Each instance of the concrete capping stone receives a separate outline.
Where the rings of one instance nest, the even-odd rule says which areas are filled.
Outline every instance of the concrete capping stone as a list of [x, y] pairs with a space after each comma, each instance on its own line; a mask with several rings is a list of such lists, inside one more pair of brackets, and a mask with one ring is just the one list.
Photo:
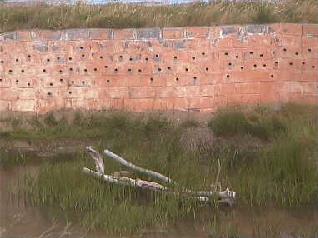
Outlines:
[[94, 29], [88, 29], [89, 39], [96, 40], [113, 40], [114, 34], [113, 30], [108, 28], [104, 29], [98, 28]]
[[17, 34], [17, 40], [20, 41], [30, 41], [32, 40], [30, 31], [18, 31]]
[[127, 28], [125, 29], [112, 29], [112, 34], [113, 40], [132, 40], [136, 39], [136, 35], [135, 30], [134, 28]]
[[184, 34], [186, 38], [207, 38], [209, 37], [210, 27], [187, 27], [185, 28], [185, 32]]
[[61, 39], [61, 31], [57, 31], [43, 30], [39, 30], [35, 31], [31, 31], [30, 34], [32, 40], [35, 41], [57, 41]]
[[86, 40], [90, 39], [95, 40], [112, 40], [116, 39], [121, 40], [134, 40], [161, 39], [204, 38], [212, 39], [216, 37], [224, 38], [229, 36], [233, 36], [263, 34], [278, 33], [288, 35], [303, 35], [314, 36], [318, 35], [318, 28], [317, 24], [275, 23], [274, 24], [256, 25], [258, 24], [240, 26], [236, 25], [208, 27], [187, 27], [147, 28], [130, 28], [120, 29], [104, 28], [71, 29], [59, 31], [39, 30], [8, 32], [0, 34], [0, 41], [55, 41], [60, 40], [67, 41]]
[[162, 32], [160, 28], [143, 28], [141, 29], [137, 29], [135, 30], [136, 34], [136, 40], [153, 39], [158, 39], [158, 40], [162, 38]]
[[68, 41], [68, 40], [72, 41], [79, 40], [85, 40], [89, 39], [89, 30], [87, 29], [69, 29], [71, 30], [66, 30], [61, 32], [61, 36], [60, 40]]
[[2, 33], [0, 36], [0, 40], [3, 41], [16, 41], [17, 39], [17, 32], [10, 32], [6, 33]]
[[163, 47], [177, 49], [177, 50], [181, 49], [185, 49], [186, 47], [187, 40], [186, 40], [182, 38], [180, 39], [165, 39], [159, 42], [161, 43]]
[[248, 34], [251, 35], [259, 34], [260, 35], [268, 34], [270, 33], [270, 29], [268, 25], [248, 25], [241, 28]]
[[303, 35], [303, 24], [291, 23], [275, 23], [277, 24], [273, 24], [269, 25], [274, 29], [276, 33], [287, 35], [296, 35], [300, 36]]
[[162, 28], [162, 38], [165, 39], [183, 39], [185, 36], [185, 32], [183, 27], [169, 27], [165, 28]]
[[224, 38], [230, 36], [238, 36], [239, 34], [239, 26], [234, 25], [232, 26], [226, 26], [220, 27], [220, 35], [218, 35], [222, 38]]

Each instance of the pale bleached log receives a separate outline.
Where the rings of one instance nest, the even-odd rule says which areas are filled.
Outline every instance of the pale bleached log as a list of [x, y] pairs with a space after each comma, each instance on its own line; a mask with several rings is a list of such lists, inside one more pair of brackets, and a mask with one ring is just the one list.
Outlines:
[[193, 194], [197, 196], [201, 196], [206, 197], [216, 196], [223, 199], [224, 198], [230, 198], [235, 199], [236, 195], [236, 192], [232, 191], [231, 192], [228, 188], [224, 191], [188, 191], [188, 192]]
[[222, 192], [217, 192], [212, 195], [214, 196], [196, 196], [195, 193], [191, 192], [178, 192], [170, 190], [168, 188], [161, 185], [157, 183], [151, 182], [146, 181], [138, 179], [133, 179], [126, 177], [117, 178], [112, 176], [103, 174], [99, 172], [96, 172], [85, 167], [84, 166], [83, 171], [84, 173], [101, 179], [106, 182], [119, 185], [131, 187], [144, 189], [156, 192], [163, 192], [172, 195], [176, 195], [174, 196], [180, 195], [185, 198], [192, 199], [196, 200], [200, 202], [210, 202], [214, 199], [212, 198], [215, 197], [219, 199], [219, 202], [226, 203], [231, 206], [233, 205], [234, 201], [235, 200], [231, 197], [225, 197], [226, 191]]
[[104, 174], [104, 167], [103, 158], [100, 154], [100, 153], [95, 150], [90, 146], [89, 146], [87, 147], [86, 148], [86, 149], [90, 156], [91, 156], [95, 163], [96, 169], [98, 173]]
[[158, 183], [145, 181], [145, 180], [138, 179], [134, 179], [127, 177], [115, 177], [110, 175], [106, 175], [99, 172], [96, 172], [85, 167], [84, 166], [83, 171], [84, 173], [92, 175], [100, 178], [106, 182], [117, 184], [125, 186], [136, 187], [153, 191], [163, 191], [168, 190], [167, 188]]
[[105, 151], [104, 149], [104, 154], [106, 155], [110, 158], [124, 166], [138, 172], [143, 173], [149, 176], [157, 179], [163, 182], [168, 183], [174, 183], [171, 178], [165, 176], [161, 174], [161, 173], [146, 169], [143, 168], [135, 165], [132, 163], [127, 161], [123, 158], [112, 152], [106, 149]]
[[[136, 187], [153, 191], [162, 191], [174, 194], [180, 194], [185, 197], [189, 197], [197, 200], [201, 202], [207, 202], [212, 201], [213, 197], [219, 199], [220, 202], [226, 203], [232, 206], [234, 202], [236, 196], [236, 192], [230, 191], [228, 188], [224, 191], [193, 191], [186, 189], [180, 192], [173, 191], [166, 187], [160, 184], [155, 182], [151, 182], [139, 179], [134, 179], [127, 177], [117, 177], [109, 175], [104, 175], [104, 166], [102, 156], [95, 150], [90, 146], [86, 148], [90, 155], [95, 162], [97, 172], [84, 167], [83, 169], [84, 173], [93, 175], [93, 176], [102, 178], [104, 181], [125, 186]], [[156, 178], [167, 183], [174, 183], [170, 178], [163, 175], [159, 173], [139, 167], [127, 161], [121, 157], [112, 152], [108, 150], [104, 150], [104, 153], [112, 159], [127, 167], [131, 169], [139, 172], [144, 173], [151, 177]]]
[[[151, 177], [156, 178], [164, 182], [169, 183], [174, 183], [171, 178], [165, 176], [157, 172], [152, 171], [135, 165], [121, 157], [114, 153], [108, 150], [104, 150], [104, 153], [109, 157], [119, 163], [131, 169], [148, 175]], [[230, 191], [228, 188], [224, 191], [195, 191], [185, 190], [185, 193], [191, 194], [198, 197], [209, 197], [216, 196], [223, 199], [226, 198], [230, 198], [235, 199], [236, 193], [237, 192]]]
[[[114, 184], [132, 187], [144, 189], [152, 191], [158, 191], [165, 192], [171, 194], [177, 195], [179, 193], [171, 191], [168, 188], [156, 183], [152, 182], [150, 182], [138, 179], [136, 180], [126, 177], [116, 178], [112, 176], [99, 173], [89, 169], [89, 168], [84, 167], [83, 170], [84, 173], [101, 179], [106, 182]], [[201, 202], [206, 202], [211, 201], [209, 197], [190, 197], [197, 200]], [[189, 194], [183, 193], [180, 193], [184, 196]]]

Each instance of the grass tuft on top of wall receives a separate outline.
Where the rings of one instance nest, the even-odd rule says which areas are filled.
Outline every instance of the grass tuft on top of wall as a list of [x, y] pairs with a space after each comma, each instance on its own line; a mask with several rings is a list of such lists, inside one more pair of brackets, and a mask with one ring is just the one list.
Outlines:
[[260, 2], [256, 3], [227, 3], [221, 2], [214, 4], [198, 4], [171, 6], [144, 6], [136, 5], [114, 4], [103, 6], [96, 6], [81, 4], [70, 6], [63, 5], [59, 6], [36, 5], [26, 6], [14, 6], [0, 5], [0, 32], [12, 31], [20, 29], [49, 29], [54, 30], [72, 28], [130, 28], [153, 27], [173, 27], [196, 26], [210, 26], [226, 24], [244, 24], [282, 22], [318, 23], [318, 2], [315, 0], [287, 0], [282, 3], [277, 4]]

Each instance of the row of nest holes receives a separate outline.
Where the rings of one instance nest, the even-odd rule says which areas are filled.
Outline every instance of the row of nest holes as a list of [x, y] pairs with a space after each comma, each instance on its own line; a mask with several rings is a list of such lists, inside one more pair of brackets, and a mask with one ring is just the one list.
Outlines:
[[[123, 60], [124, 57], [121, 55], [118, 57], [120, 61], [124, 61]], [[313, 51], [311, 50], [313, 49], [309, 48], [306, 50], [310, 53]], [[228, 52], [224, 52], [224, 55], [229, 56], [230, 53]], [[73, 61], [73, 57], [68, 57], [69, 62], [70, 61]], [[133, 57], [129, 57], [129, 61], [133, 61], [134, 59]], [[156, 53], [155, 58], [160, 58], [159, 54], [157, 54]], [[254, 52], [252, 51], [249, 52], [250, 55], [254, 55]], [[173, 56], [174, 60], [177, 60], [178, 58], [177, 56]], [[46, 59], [47, 62], [51, 62], [51, 59], [49, 58]], [[192, 56], [192, 60], [196, 60], [196, 57], [194, 56]], [[149, 59], [149, 57], [145, 57], [145, 61], [148, 61]], [[200, 53], [204, 56], [207, 54], [204, 52]], [[29, 55], [27, 56], [29, 60], [31, 59], [31, 55]], [[260, 54], [259, 57], [264, 57], [264, 54]], [[16, 58], [15, 62], [19, 62], [19, 60], [20, 59]], [[287, 52], [287, 49], [285, 48], [282, 49], [284, 50], [282, 51]], [[295, 52], [295, 55], [299, 55], [299, 52]], [[82, 54], [81, 57], [84, 58], [85, 56], [85, 54]], [[61, 57], [57, 57], [57, 60], [61, 60]], [[102, 59], [105, 57], [101, 56], [98, 58]], [[0, 63], [4, 63], [3, 59]], [[238, 56], [235, 57], [238, 58]]]
[[[52, 88], [54, 86], [53, 82], [50, 82], [49, 84]], [[62, 83], [64, 82], [64, 79], [62, 78], [61, 77], [59, 81]], [[83, 84], [81, 85], [85, 85], [86, 84], [85, 81], [80, 82]], [[75, 82], [76, 81], [71, 81], [71, 84], [74, 84]]]
[[[198, 77], [197, 76], [193, 76], [193, 79], [194, 81], [198, 79]], [[52, 87], [54, 86], [53, 82], [51, 82], [48, 84]], [[154, 78], [152, 77], [150, 77], [150, 81], [153, 82], [154, 80]], [[177, 77], [176, 76], [175, 81], [179, 81], [179, 77]], [[63, 82], [64, 80], [61, 77], [60, 82], [64, 83]], [[230, 78], [230, 75], [228, 74], [225, 76], [228, 78]], [[82, 81], [82, 85], [85, 85], [85, 81]], [[27, 85], [30, 86], [32, 85], [28, 82]], [[105, 81], [108, 83], [111, 81], [109, 80]], [[18, 81], [20, 80], [16, 80], [16, 83], [20, 82]], [[2, 80], [0, 77], [0, 82], [2, 82]], [[74, 84], [74, 81], [70, 82], [73, 84]]]
[[[55, 83], [51, 82], [48, 84], [52, 87], [55, 85], [53, 84]], [[62, 78], [61, 77], [59, 81], [62, 83], [64, 82], [64, 79]], [[82, 85], [85, 85], [85, 81], [82, 81]], [[30, 86], [32, 85], [28, 82], [27, 85]], [[76, 82], [73, 81], [70, 83], [74, 84]], [[0, 78], [0, 82], [2, 82], [2, 80], [4, 79]], [[16, 80], [16, 83], [19, 83], [19, 80]]]
[[[196, 76], [195, 76], [192, 78], [194, 83], [195, 82], [197, 82], [195, 81], [199, 78]], [[228, 79], [232, 77], [231, 76], [230, 74], [226, 74], [226, 76], [224, 76]], [[154, 78], [152, 77], [151, 76], [149, 80], [152, 82], [154, 81]], [[178, 82], [180, 79], [179, 77], [176, 77], [175, 80], [176, 81]], [[274, 78], [274, 74], [271, 74], [270, 77], [273, 78]], [[107, 83], [110, 83], [110, 80], [106, 80]]]
[[[161, 72], [163, 69], [160, 67], [158, 67], [156, 71]], [[116, 73], [120, 71], [119, 70], [118, 68], [114, 68], [114, 72]], [[73, 72], [75, 68], [71, 67], [69, 69], [70, 72]], [[133, 71], [132, 68], [128, 68], [127, 71], [127, 72], [131, 72]], [[228, 64], [229, 67], [233, 66], [233, 64], [234, 63], [230, 62]], [[13, 71], [14, 70], [10, 69], [8, 71], [9, 74], [13, 73]], [[48, 73], [46, 69], [42, 69], [43, 74], [44, 73]], [[253, 68], [258, 68], [258, 65], [254, 63]], [[86, 73], [88, 72], [88, 69], [86, 68], [82, 70]], [[189, 72], [189, 68], [184, 68], [185, 72]], [[293, 62], [289, 62], [289, 65], [292, 66], [295, 64]], [[262, 64], [262, 67], [265, 68], [267, 67], [267, 64]], [[171, 70], [173, 69], [169, 66], [168, 65], [167, 70]], [[209, 67], [205, 67], [205, 71], [209, 71]], [[98, 68], [94, 68], [93, 71], [96, 72], [98, 71]], [[142, 73], [142, 69], [138, 69], [137, 72]], [[275, 62], [275, 67], [278, 67], [278, 62]], [[59, 70], [59, 73], [63, 74], [63, 70]], [[25, 72], [23, 68], [20, 73], [24, 73]], [[244, 68], [245, 67], [241, 66], [241, 70], [244, 70]], [[109, 68], [108, 66], [104, 66], [105, 69]], [[302, 62], [303, 65], [307, 64], [305, 63], [307, 62]], [[312, 67], [314, 69], [316, 68], [313, 64]]]
[[[68, 57], [69, 62], [70, 61], [73, 61], [73, 57]], [[123, 60], [123, 56], [119, 56], [119, 60], [121, 61]], [[129, 57], [129, 61], [133, 61], [134, 59], [133, 57]], [[49, 58], [46, 59], [47, 62], [51, 62], [51, 59]], [[61, 61], [61, 57], [57, 56], [59, 57], [55, 58], [59, 61], [60, 59]], [[159, 55], [157, 54], [156, 53], [155, 58], [159, 58]], [[149, 57], [145, 57], [145, 60], [148, 61], [149, 59]], [[20, 59], [16, 58], [15, 62], [19, 62], [19, 60]], [[177, 59], [179, 58], [176, 56], [174, 56], [175, 61]], [[81, 57], [84, 58], [85, 56], [85, 54], [82, 54]], [[31, 57], [31, 55], [28, 55], [28, 59], [32, 58]], [[98, 58], [102, 59], [105, 57], [101, 56]], [[0, 63], [4, 63], [3, 59], [1, 62], [0, 60]], [[202, 51], [202, 55], [205, 55], [204, 51], [203, 53]], [[191, 57], [193, 58], [194, 61], [195, 59], [195, 57]]]
[[[312, 49], [310, 48], [308, 48], [308, 52], [312, 52]], [[85, 48], [82, 46], [78, 47], [82, 50]], [[288, 50], [286, 48], [282, 48], [284, 49], [282, 50], [286, 52]], [[204, 56], [206, 53], [205, 52], [201, 52], [202, 55]], [[250, 54], [254, 54], [254, 52], [252, 51], [250, 51]], [[228, 55], [228, 52], [225, 52], [225, 55]]]
[[[193, 79], [194, 81], [198, 79], [198, 77], [197, 76], [193, 76]], [[48, 84], [52, 87], [54, 86], [53, 82], [51, 82]], [[59, 81], [62, 83], [64, 82], [64, 80], [62, 77]], [[154, 80], [154, 78], [152, 77], [150, 77], [150, 81], [153, 82]], [[176, 76], [175, 81], [179, 81], [179, 79], [181, 78], [177, 77]], [[230, 78], [230, 74], [228, 74], [227, 73], [226, 78]], [[82, 81], [82, 85], [85, 85], [85, 81]], [[27, 85], [30, 86], [32, 85], [28, 82]], [[2, 82], [3, 79], [0, 78], [0, 82]], [[111, 81], [109, 80], [105, 81], [108, 83]], [[18, 81], [20, 80], [16, 80], [16, 83], [20, 82]], [[74, 84], [74, 81], [70, 82], [73, 84]], [[272, 74], [271, 77], [274, 77]]]
[[[31, 83], [29, 82], [27, 82], [27, 86], [30, 87], [31, 85]], [[17, 85], [19, 82], [19, 80], [18, 80], [15, 81]], [[1, 78], [0, 83], [2, 80]]]
[[[310, 49], [309, 47], [307, 50], [308, 53], [311, 53], [312, 51], [311, 47]], [[283, 48], [283, 52], [287, 52], [288, 50], [285, 48]], [[298, 53], [296, 50], [295, 55], [299, 55], [299, 51]]]
[[[192, 79], [194, 80], [194, 82], [199, 78], [196, 76], [195, 75]], [[149, 78], [150, 82], [153, 82], [155, 80], [153, 79], [155, 78], [151, 77]], [[180, 79], [179, 77], [176, 77], [175, 80], [176, 81], [178, 82]], [[107, 83], [110, 83], [110, 80], [106, 80]]]
[[[196, 76], [193, 77], [194, 82], [197, 82], [195, 81], [199, 78]], [[154, 80], [154, 78], [152, 77], [149, 78], [150, 82], [153, 82]], [[232, 76], [229, 74], [227, 74], [226, 77], [228, 79]], [[176, 77], [175, 80], [177, 82], [181, 79], [178, 77]], [[50, 96], [52, 96], [52, 92], [50, 92], [46, 93]], [[272, 78], [274, 78], [274, 75], [272, 74], [269, 76]], [[110, 82], [109, 78], [108, 80], [106, 80], [107, 83], [111, 83]], [[52, 82], [48, 85], [53, 86], [53, 83]], [[82, 81], [82, 84], [85, 85], [85, 81]], [[71, 95], [72, 93], [72, 91], [67, 92]], [[29, 86], [31, 86], [29, 82], [26, 84]], [[63, 79], [60, 79], [60, 82], [63, 82]], [[20, 81], [16, 80], [16, 84], [17, 83]], [[2, 82], [2, 79], [0, 79], [0, 82]], [[72, 81], [72, 84], [74, 84], [74, 81]]]
[[[226, 76], [227, 79], [230, 79], [231, 77], [230, 73], [229, 75], [228, 73]], [[271, 74], [270, 77], [273, 78], [274, 78], [274, 74]]]
[[[119, 61], [123, 61], [123, 56], [119, 56]], [[68, 57], [69, 62], [70, 61], [73, 61], [73, 57]], [[46, 62], [51, 62], [51, 60], [52, 59], [48, 58], [47, 57]], [[129, 61], [133, 61], [134, 59], [133, 57], [129, 57]], [[149, 57], [144, 57], [145, 61], [149, 61]], [[20, 59], [16, 58], [15, 62], [19, 62], [19, 60]], [[157, 54], [154, 56], [157, 58], [159, 58], [159, 55]], [[176, 56], [174, 56], [174, 59], [176, 60], [179, 58]], [[58, 62], [60, 59], [61, 61], [61, 57], [57, 57]], [[82, 54], [81, 57], [84, 58], [85, 56], [85, 54]], [[31, 57], [31, 55], [28, 55], [28, 59], [32, 58]], [[102, 59], [105, 57], [101, 56], [98, 58]], [[194, 60], [197, 58], [193, 56], [192, 59]], [[2, 61], [1, 59], [0, 63], [4, 63], [3, 59]], [[205, 55], [204, 51], [202, 54], [204, 53]]]
[[[309, 48], [306, 50], [310, 53], [313, 51], [311, 50], [313, 49]], [[229, 52], [224, 52], [224, 55], [229, 56]], [[259, 57], [262, 58], [264, 57], [264, 54], [259, 54]], [[254, 52], [252, 51], [249, 52], [250, 55], [254, 55]], [[283, 52], [287, 52], [287, 49], [285, 48], [283, 48]], [[297, 52], [296, 50], [295, 55], [297, 55], [298, 57], [299, 53], [298, 50]], [[238, 58], [238, 56], [235, 57]]]
[[[48, 97], [49, 96], [53, 96], [53, 93], [49, 91], [50, 92], [47, 92]], [[69, 91], [68, 94], [71, 95], [72, 95], [72, 91]]]
[[[199, 78], [197, 76], [193, 76], [194, 83], [197, 79]], [[153, 82], [154, 80], [154, 78], [152, 77], [150, 77], [150, 81]], [[179, 77], [177, 77], [176, 76], [175, 81], [179, 81]], [[54, 84], [52, 82], [48, 85], [53, 86]], [[109, 78], [108, 80], [106, 80], [107, 83], [111, 83], [110, 82]], [[82, 85], [85, 85], [85, 81], [82, 81]], [[60, 82], [63, 82], [63, 79], [60, 79]], [[74, 84], [74, 81], [70, 82], [73, 84]]]
[[[228, 79], [232, 77], [231, 76], [230, 74], [226, 74], [226, 78]], [[197, 79], [199, 78], [197, 76], [193, 76], [194, 83]], [[150, 82], [153, 82], [154, 80], [154, 78], [152, 77], [149, 78]], [[178, 82], [180, 79], [179, 77], [176, 77], [175, 80], [176, 81]], [[52, 92], [48, 92], [48, 95], [51, 96], [52, 96]], [[274, 78], [274, 75], [272, 74], [269, 76], [272, 78]], [[106, 80], [107, 83], [111, 83], [110, 82], [109, 78], [108, 80]], [[48, 85], [53, 86], [53, 83], [52, 82]], [[82, 81], [82, 84], [85, 85], [85, 81]], [[65, 81], [61, 78], [60, 81], [61, 82]], [[26, 84], [29, 86], [31, 86], [29, 82]], [[72, 93], [72, 91], [69, 91], [70, 96]], [[16, 80], [16, 84], [17, 83], [20, 81]], [[2, 82], [2, 80], [0, 77], [0, 82]], [[74, 84], [74, 81], [72, 81], [72, 84]]]
[[[53, 84], [55, 83], [51, 82], [48, 84], [52, 87], [55, 85]], [[64, 80], [62, 77], [59, 81], [62, 83], [64, 82]], [[154, 80], [152, 76], [150, 79], [150, 81], [153, 81]], [[195, 80], [198, 78], [195, 76], [192, 78]], [[85, 81], [82, 81], [82, 85], [85, 85]], [[0, 78], [0, 82], [3, 82], [3, 80], [4, 79]], [[174, 80], [179, 81], [179, 78], [178, 77]], [[28, 82], [27, 85], [30, 86], [31, 86], [30, 82]], [[16, 80], [16, 83], [19, 83], [19, 80]], [[73, 84], [76, 82], [72, 81], [71, 84]], [[108, 84], [110, 81], [111, 80], [107, 80]]]

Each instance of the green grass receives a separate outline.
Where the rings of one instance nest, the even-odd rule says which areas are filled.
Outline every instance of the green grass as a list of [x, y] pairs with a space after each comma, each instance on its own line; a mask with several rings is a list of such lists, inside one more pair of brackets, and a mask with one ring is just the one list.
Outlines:
[[[147, 226], [160, 225], [164, 226], [168, 223], [184, 217], [193, 217], [198, 207], [196, 201], [181, 199], [177, 196], [171, 196], [138, 191], [133, 189], [111, 186], [88, 176], [82, 173], [83, 166], [94, 168], [91, 160], [85, 155], [79, 154], [76, 159], [65, 162], [56, 162], [43, 164], [36, 178], [31, 176], [22, 178], [22, 183], [17, 196], [21, 197], [34, 206], [55, 208], [58, 212], [54, 216], [63, 218], [68, 221], [73, 220], [80, 221], [81, 225], [89, 229], [103, 229], [110, 233], [128, 233], [135, 232]], [[116, 151], [121, 151], [124, 156], [139, 164], [168, 174], [175, 174], [174, 178], [183, 186], [197, 188], [202, 186], [199, 181], [203, 181], [203, 177], [200, 173], [200, 166], [194, 158], [184, 157], [178, 146], [173, 142], [173, 138], [168, 139], [167, 135], [163, 136], [159, 135], [167, 129], [161, 127], [162, 121], [151, 121], [151, 126], [145, 122], [144, 127], [128, 128], [120, 124], [116, 125], [124, 130], [114, 129], [116, 134], [113, 138], [101, 143], [100, 148], [107, 144]], [[121, 170], [119, 166], [113, 162], [105, 160], [106, 173], [110, 174], [114, 171]], [[182, 167], [180, 173], [173, 172]], [[130, 137], [128, 133], [134, 133]]]
[[296, 0], [287, 0], [286, 2], [278, 4], [266, 3], [220, 3], [208, 5], [206, 4], [196, 4], [176, 6], [148, 6], [115, 4], [103, 6], [92, 6], [81, 4], [74, 6], [47, 6], [43, 5], [12, 7], [4, 6], [0, 6], [0, 32], [11, 31], [19, 29], [31, 29], [35, 28], [46, 29], [86, 28], [90, 27], [95, 28], [125, 28], [158, 27], [207, 26], [226, 24], [238, 24], [261, 23], [284, 22], [318, 23], [318, 4], [316, 0], [308, 0], [304, 1]]
[[282, 141], [278, 141], [267, 150], [266, 150], [254, 161], [252, 166], [240, 167], [238, 175], [240, 182], [233, 181], [233, 187], [236, 187], [240, 192], [242, 200], [246, 203], [252, 206], [270, 206], [273, 204], [281, 206], [295, 206], [307, 204], [314, 204], [317, 200], [317, 169], [312, 161], [309, 160], [305, 151], [300, 142], [291, 138], [289, 138]]
[[[69, 162], [61, 164], [50, 165], [46, 165], [42, 167], [36, 182], [30, 177], [26, 179], [25, 192], [30, 199], [31, 204], [42, 207], [50, 207], [57, 208], [56, 217], [62, 216], [66, 220], [77, 220], [85, 227], [91, 229], [105, 229], [111, 233], [129, 233], [140, 229], [146, 226], [157, 224], [164, 224], [168, 220], [172, 221], [176, 219], [191, 213], [191, 204], [186, 202], [187, 205], [181, 204], [179, 199], [175, 197], [156, 194], [141, 193], [132, 189], [110, 186], [93, 178], [84, 175], [81, 171], [83, 166], [91, 163], [82, 159], [79, 163]], [[143, 202], [140, 200], [145, 200], [145, 195], [150, 201]]]
[[0, 151], [0, 168], [8, 168], [16, 166], [24, 165], [30, 160], [27, 156], [22, 153], [16, 152], [18, 153], [9, 153], [4, 151]]
[[248, 134], [262, 139], [268, 139], [272, 138], [286, 130], [283, 120], [282, 116], [272, 112], [265, 108], [260, 107], [252, 113], [248, 114], [239, 109], [233, 108], [228, 109], [220, 111], [217, 116], [210, 120], [208, 125], [213, 131], [217, 136], [223, 136], [244, 135]]
[[[251, 111], [239, 109], [231, 109], [219, 112], [215, 117], [210, 120], [209, 125], [217, 136], [237, 138], [233, 146], [226, 141], [220, 153], [228, 169], [227, 174], [234, 174], [233, 178], [229, 178], [233, 187], [237, 189], [244, 203], [254, 206], [267, 206], [273, 204], [283, 206], [293, 206], [303, 204], [314, 204], [317, 200], [318, 185], [317, 178], [317, 163], [318, 159], [317, 155], [318, 135], [318, 112], [317, 107], [307, 107], [303, 105], [297, 105], [287, 104], [279, 111], [273, 111], [266, 108], [257, 108]], [[254, 146], [254, 150], [249, 147], [245, 148], [244, 144], [257, 139], [263, 140]]]
[[[318, 170], [317, 166], [318, 156], [318, 108], [314, 106], [288, 104], [275, 111], [269, 107], [259, 107], [251, 109], [229, 109], [218, 112], [209, 122], [209, 127], [194, 120], [176, 123], [162, 116], [138, 117], [127, 114], [89, 115], [78, 113], [71, 121], [64, 118], [58, 119], [52, 115], [31, 120], [32, 128], [26, 129], [18, 127], [7, 135], [9, 139], [26, 138], [37, 140], [47, 138], [54, 140], [77, 138], [95, 138], [94, 146], [100, 150], [107, 148], [139, 165], [162, 173], [171, 177], [183, 187], [207, 191], [215, 181], [218, 159], [221, 163], [220, 183], [239, 193], [238, 207], [310, 207], [318, 203]], [[83, 226], [92, 229], [104, 229], [111, 233], [128, 233], [156, 224], [164, 225], [187, 217], [196, 217], [200, 208], [197, 203], [172, 196], [141, 192], [131, 189], [111, 186], [82, 174], [81, 170], [83, 166], [94, 167], [87, 155], [80, 153], [72, 160], [59, 160], [42, 164], [37, 177], [29, 176], [19, 187], [17, 193], [35, 206], [57, 208], [60, 213], [56, 216], [64, 216], [66, 220], [80, 221]], [[120, 166], [105, 158], [106, 174], [120, 170]], [[189, 140], [194, 145], [189, 149]], [[194, 132], [199, 131], [199, 136]]]

